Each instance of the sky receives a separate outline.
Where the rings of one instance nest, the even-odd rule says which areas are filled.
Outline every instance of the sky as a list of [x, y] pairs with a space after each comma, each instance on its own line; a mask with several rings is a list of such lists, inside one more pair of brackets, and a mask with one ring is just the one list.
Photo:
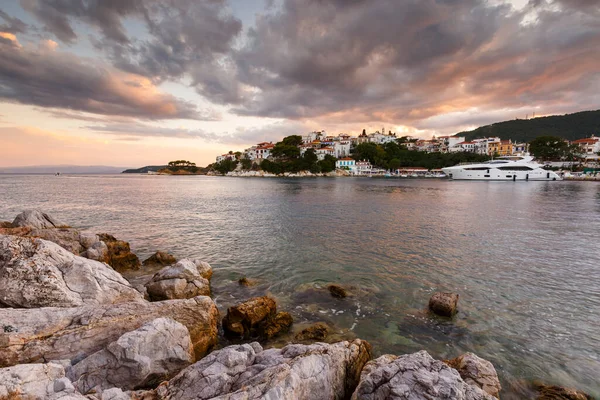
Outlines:
[[419, 137], [451, 134], [489, 123], [525, 117], [559, 114], [600, 108], [600, 0], [21, 0], [0, 1], [0, 167], [71, 164], [134, 167], [162, 164], [183, 158], [204, 166], [229, 150], [242, 150], [260, 141], [276, 141], [288, 135], [324, 130], [330, 134], [383, 130]]

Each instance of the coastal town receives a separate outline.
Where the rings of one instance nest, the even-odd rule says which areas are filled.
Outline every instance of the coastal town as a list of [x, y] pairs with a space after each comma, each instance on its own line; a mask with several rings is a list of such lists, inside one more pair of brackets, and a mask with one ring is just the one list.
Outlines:
[[[487, 137], [467, 140], [465, 136], [433, 136], [430, 140], [408, 136], [399, 136], [395, 133], [383, 130], [368, 134], [364, 130], [358, 137], [343, 133], [336, 136], [328, 134], [324, 131], [315, 131], [301, 137], [296, 146], [301, 157], [309, 151], [313, 152], [317, 160], [335, 159], [335, 169], [347, 175], [357, 176], [364, 175], [391, 175], [405, 177], [444, 177], [441, 168], [428, 168], [421, 166], [394, 166], [394, 168], [382, 168], [373, 164], [370, 160], [357, 157], [357, 147], [367, 143], [384, 147], [391, 144], [395, 144], [408, 151], [430, 154], [461, 154], [493, 158], [513, 156], [526, 156], [530, 154], [530, 143], [515, 141], [498, 137]], [[571, 159], [544, 160], [545, 168], [570, 169], [577, 162], [578, 166], [596, 169], [600, 156], [600, 137], [594, 135], [590, 137], [569, 141], [565, 140], [564, 144], [570, 147], [574, 155]], [[242, 152], [231, 151], [216, 157], [216, 164], [227, 163], [237, 171], [249, 169], [258, 170], [265, 160], [275, 160], [280, 156], [274, 152], [277, 143], [269, 142], [261, 142], [246, 149]], [[230, 175], [235, 174], [231, 169]]]

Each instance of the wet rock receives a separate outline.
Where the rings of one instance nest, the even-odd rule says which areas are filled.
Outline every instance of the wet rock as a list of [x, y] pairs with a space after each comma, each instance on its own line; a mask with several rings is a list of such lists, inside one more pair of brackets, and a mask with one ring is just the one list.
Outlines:
[[181, 370], [191, 364], [194, 359], [192, 345], [187, 328], [180, 323], [168, 318], [159, 318], [149, 322], [135, 330], [124, 334], [105, 348], [89, 356], [73, 366], [69, 371], [68, 375], [81, 393], [87, 393], [92, 390], [99, 391], [116, 387], [127, 390], [156, 386], [161, 382], [169, 379]]
[[238, 280], [238, 284], [241, 286], [247, 287], [251, 287], [256, 285], [256, 281], [251, 279], [245, 278], [247, 277], [243, 277]]
[[108, 251], [108, 264], [116, 270], [120, 272], [128, 270], [136, 270], [141, 268], [141, 264], [137, 256], [131, 252], [129, 243], [121, 240], [117, 240], [114, 236], [105, 233], [98, 235], [101, 241], [102, 241], [107, 245]]
[[228, 308], [227, 314], [223, 321], [223, 327], [227, 335], [245, 338], [256, 337], [260, 331], [261, 325], [267, 324], [268, 321], [273, 319], [276, 315], [276, 303], [274, 299], [265, 296], [251, 299], [243, 303]]
[[174, 264], [177, 262], [176, 258], [172, 255], [166, 252], [158, 251], [157, 252], [142, 262], [142, 266], [166, 266]]
[[429, 309], [436, 314], [442, 316], [451, 317], [457, 313], [457, 306], [459, 298], [459, 294], [451, 293], [437, 292], [429, 299]]
[[311, 340], [320, 341], [326, 339], [328, 335], [329, 331], [329, 327], [324, 323], [319, 322], [305, 329], [300, 332], [295, 336], [295, 340], [300, 341], [307, 341]]
[[593, 397], [581, 391], [575, 389], [558, 386], [546, 385], [542, 383], [537, 382], [533, 384], [538, 392], [537, 400], [593, 400]]
[[[145, 287], [149, 296], [152, 301], [160, 301], [170, 299], [180, 299], [191, 298], [200, 295], [210, 295], [210, 283], [199, 271], [198, 265], [205, 276], [212, 276], [212, 268], [206, 263], [184, 259], [171, 266], [167, 266], [154, 275], [150, 282], [147, 283]], [[207, 264], [210, 269], [210, 274], [206, 266]]]
[[47, 307], [69, 307], [87, 304], [107, 304], [126, 301], [140, 301], [144, 298], [120, 275], [105, 264], [74, 255], [56, 244], [45, 240], [23, 237], [0, 235], [0, 303], [10, 307], [24, 308]]
[[63, 227], [68, 227], [67, 225], [61, 222], [55, 218], [45, 213], [38, 209], [34, 209], [30, 210], [27, 210], [21, 213], [16, 217], [12, 223], [12, 227], [26, 227], [39, 229], [43, 229]]
[[282, 333], [287, 332], [293, 323], [293, 317], [287, 312], [278, 312], [275, 316], [264, 321], [264, 323], [259, 324], [259, 329], [258, 333], [260, 338], [268, 340]]
[[347, 291], [342, 287], [338, 285], [332, 284], [327, 287], [327, 288], [332, 296], [338, 298], [346, 298], [347, 296]]
[[499, 394], [501, 387], [497, 373], [493, 365], [488, 361], [483, 359], [472, 353], [466, 353], [454, 359], [445, 361], [449, 366], [457, 370], [465, 382], [471, 385], [475, 385], [479, 387], [485, 392], [499, 399]]
[[65, 376], [65, 372], [63, 367], [56, 364], [50, 363], [48, 364], [31, 364], [17, 365], [12, 367], [0, 369], [0, 399], [15, 400], [29, 400], [38, 399], [42, 400], [67, 399], [87, 399], [76, 391], [72, 384]]
[[425, 350], [420, 352], [401, 356], [385, 355], [368, 363], [362, 371], [359, 384], [352, 396], [352, 400], [365, 400], [388, 399], [394, 398], [419, 400], [434, 399], [479, 400], [495, 400], [492, 396], [486, 393], [477, 386], [470, 385], [461, 378], [458, 372], [440, 361], [434, 360]]
[[211, 399], [217, 397], [224, 399], [341, 399], [349, 397], [357, 383], [363, 365], [369, 360], [371, 353], [370, 345], [366, 341], [356, 340], [352, 342], [342, 342], [334, 344], [289, 345], [281, 349], [263, 350], [258, 343], [230, 346], [215, 352], [184, 370], [165, 386], [163, 396], [172, 400], [201, 399]]
[[0, 333], [0, 368], [17, 364], [38, 362], [42, 360], [65, 359], [80, 360], [102, 349], [125, 333], [136, 329], [155, 318], [168, 317], [186, 326], [189, 332], [196, 358], [203, 357], [217, 341], [219, 314], [215, 304], [209, 297], [201, 296], [192, 299], [167, 301], [152, 303], [144, 301], [97, 306], [86, 306], [71, 308], [5, 309], [0, 309], [0, 320], [4, 326], [10, 325], [18, 331]]

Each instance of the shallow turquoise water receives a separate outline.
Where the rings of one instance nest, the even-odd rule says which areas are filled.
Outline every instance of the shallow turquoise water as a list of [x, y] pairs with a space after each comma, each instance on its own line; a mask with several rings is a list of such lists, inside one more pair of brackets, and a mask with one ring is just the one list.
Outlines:
[[[212, 282], [215, 299], [221, 308], [253, 295], [269, 293], [277, 297], [280, 307], [293, 313], [298, 326], [320, 319], [335, 325], [334, 339], [356, 336], [371, 341], [377, 354], [411, 352], [425, 348], [436, 358], [450, 358], [469, 350], [493, 362], [503, 380], [503, 398], [524, 398], [524, 386], [533, 379], [575, 387], [600, 397], [600, 184], [592, 182], [465, 182], [441, 180], [327, 179], [255, 179], [204, 177], [128, 176], [0, 176], [0, 220], [10, 220], [25, 208], [39, 207], [74, 226], [112, 234], [129, 242], [141, 259], [158, 249], [169, 251], [179, 257], [199, 257], [211, 263], [216, 271]], [[430, 294], [440, 289], [460, 293], [460, 312], [452, 322], [430, 316], [425, 309]], [[331, 281], [353, 287], [351, 299], [335, 300], [318, 289]], [[257, 287], [239, 289], [236, 280], [243, 275], [257, 280]]]

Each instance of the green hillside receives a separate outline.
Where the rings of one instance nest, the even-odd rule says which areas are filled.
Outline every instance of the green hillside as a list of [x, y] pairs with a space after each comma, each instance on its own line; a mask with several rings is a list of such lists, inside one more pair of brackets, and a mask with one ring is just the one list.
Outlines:
[[465, 136], [467, 140], [483, 137], [499, 137], [502, 139], [511, 139], [518, 142], [529, 142], [539, 136], [557, 136], [562, 137], [568, 140], [574, 140], [594, 135], [600, 135], [600, 110], [594, 111], [587, 111], [557, 116], [542, 117], [525, 120], [520, 119], [502, 122], [480, 127], [472, 131], [460, 132], [454, 136]]

